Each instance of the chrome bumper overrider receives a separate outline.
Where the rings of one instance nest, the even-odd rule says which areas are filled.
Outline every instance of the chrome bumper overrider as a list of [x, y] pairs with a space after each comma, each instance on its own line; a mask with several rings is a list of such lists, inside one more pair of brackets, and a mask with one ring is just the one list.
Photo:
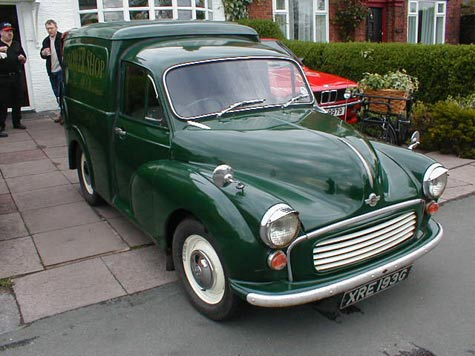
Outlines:
[[396, 271], [411, 264], [417, 259], [424, 255], [434, 248], [440, 241], [443, 235], [443, 229], [438, 223], [439, 232], [433, 239], [426, 244], [404, 256], [397, 259], [391, 262], [358, 275], [326, 286], [302, 292], [296, 292], [291, 294], [269, 295], [270, 294], [249, 293], [246, 297], [247, 302], [254, 305], [264, 307], [285, 307], [299, 305], [320, 300], [340, 294], [392, 272]]

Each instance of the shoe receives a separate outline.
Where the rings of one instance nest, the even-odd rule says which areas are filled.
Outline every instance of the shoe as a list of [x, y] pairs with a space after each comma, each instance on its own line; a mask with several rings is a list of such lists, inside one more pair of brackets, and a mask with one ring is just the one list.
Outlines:
[[64, 122], [64, 119], [62, 115], [60, 115], [52, 121], [56, 122], [54, 123], [59, 123]]
[[2, 131], [0, 131], [0, 137], [8, 137], [8, 134], [6, 132]]
[[26, 126], [25, 126], [21, 124], [17, 124], [12, 127], [15, 129], [26, 129]]
[[60, 120], [58, 120], [58, 122], [60, 125], [64, 125], [64, 119], [61, 115]]

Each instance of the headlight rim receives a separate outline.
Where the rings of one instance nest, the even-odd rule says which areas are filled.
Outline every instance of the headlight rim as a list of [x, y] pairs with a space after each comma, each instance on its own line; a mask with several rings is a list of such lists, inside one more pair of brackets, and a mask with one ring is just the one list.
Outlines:
[[439, 199], [442, 195], [446, 188], [447, 184], [446, 182], [445, 185], [440, 194], [436, 195], [432, 194], [431, 189], [431, 182], [436, 179], [444, 175], [447, 175], [448, 169], [443, 166], [442, 164], [438, 163], [434, 163], [427, 169], [424, 175], [423, 182], [423, 191], [425, 196], [430, 199]]
[[[301, 224], [298, 211], [297, 211], [287, 204], [283, 203], [279, 203], [270, 207], [263, 216], [260, 223], [260, 236], [262, 241], [268, 246], [275, 249], [280, 249], [288, 247], [295, 239], [298, 235], [300, 231]], [[283, 218], [289, 215], [295, 215], [297, 222], [298, 226], [294, 234], [285, 244], [281, 245], [275, 244], [269, 237], [269, 230], [272, 224], [282, 218]]]

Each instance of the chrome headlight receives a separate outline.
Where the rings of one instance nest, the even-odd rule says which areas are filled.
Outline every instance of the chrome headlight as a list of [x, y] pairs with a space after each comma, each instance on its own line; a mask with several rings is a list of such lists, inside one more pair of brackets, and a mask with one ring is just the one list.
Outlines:
[[445, 189], [447, 182], [447, 174], [448, 170], [441, 165], [437, 163], [430, 166], [427, 170], [424, 175], [423, 184], [423, 189], [425, 196], [431, 199], [438, 199], [443, 193]]
[[273, 248], [282, 248], [288, 246], [296, 237], [299, 231], [300, 225], [300, 221], [298, 217], [298, 212], [297, 212], [289, 206], [285, 204], [278, 204], [273, 206], [266, 212], [261, 221], [260, 232], [261, 239], [269, 246]]

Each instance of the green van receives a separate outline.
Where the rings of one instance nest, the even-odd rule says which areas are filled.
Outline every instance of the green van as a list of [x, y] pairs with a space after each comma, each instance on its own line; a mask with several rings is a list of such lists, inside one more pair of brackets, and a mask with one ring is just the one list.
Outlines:
[[260, 43], [255, 30], [234, 24], [213, 22], [146, 22], [98, 23], [70, 32], [64, 44], [65, 79], [64, 104], [70, 169], [77, 169], [82, 193], [89, 204], [109, 203], [125, 215], [167, 252], [167, 268], [175, 268], [188, 298], [197, 310], [212, 319], [221, 320], [232, 316], [241, 300], [261, 307], [286, 307], [337, 296], [343, 309], [406, 279], [414, 261], [435, 247], [442, 237], [442, 228], [432, 217], [447, 183], [447, 170], [438, 163], [413, 151], [369, 140], [343, 121], [325, 113], [317, 106], [302, 69], [295, 60]]

